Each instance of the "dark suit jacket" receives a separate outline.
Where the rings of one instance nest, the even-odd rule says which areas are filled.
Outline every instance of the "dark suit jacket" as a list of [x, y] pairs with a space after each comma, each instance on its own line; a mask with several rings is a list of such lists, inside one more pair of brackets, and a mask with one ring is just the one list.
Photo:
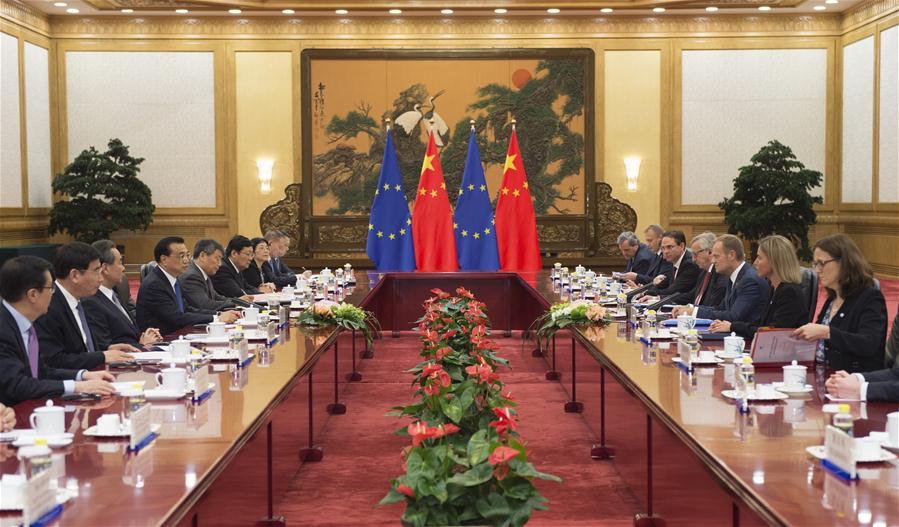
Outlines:
[[639, 243], [637, 252], [633, 258], [627, 260], [625, 272], [633, 272], [638, 274], [647, 274], [655, 259], [655, 255], [648, 246], [642, 243]]
[[178, 281], [181, 283], [182, 291], [182, 295], [186, 304], [191, 306], [196, 309], [215, 312], [232, 308], [235, 305], [230, 298], [223, 296], [216, 291], [212, 282], [212, 277], [204, 278], [203, 273], [195, 263], [191, 261], [187, 271], [178, 277]]
[[123, 277], [120, 283], [116, 285], [113, 289], [116, 293], [120, 302], [129, 314], [133, 321], [136, 317], [136, 307], [130, 292], [130, 285], [128, 277], [123, 272]]
[[214, 312], [197, 310], [184, 301], [185, 312], [181, 312], [178, 307], [174, 291], [168, 279], [160, 268], [156, 267], [143, 280], [138, 294], [137, 309], [137, 324], [140, 331], [144, 331], [148, 328], [153, 327], [158, 328], [162, 335], [167, 335], [184, 327], [195, 324], [203, 324], [211, 322]]
[[[846, 298], [838, 311], [830, 315], [830, 338], [825, 341], [825, 357], [828, 368], [835, 370], [844, 370], [851, 373], [878, 370], [883, 367], [887, 324], [887, 313], [884, 298], [881, 292], [873, 287], [858, 292]], [[821, 324], [824, 314], [832, 302], [832, 298], [827, 298], [816, 321]]]
[[[711, 276], [704, 292], [698, 303], [694, 304], [698, 306], [710, 306], [714, 307], [718, 305], [723, 301], [727, 286], [727, 277], [719, 276], [712, 265]], [[680, 305], [693, 304], [702, 288], [705, 277], [710, 272], [706, 270], [701, 270], [697, 277], [693, 287], [690, 291], [679, 294], [670, 300], [669, 303]]]
[[108, 349], [111, 344], [125, 343], [140, 348], [140, 334], [134, 321], [121, 312], [110, 299], [99, 290], [94, 296], [82, 300], [92, 335], [97, 343], [99, 349]]
[[259, 267], [253, 259], [248, 267], [240, 272], [247, 285], [253, 288], [258, 288], [261, 284], [269, 281], [269, 276], [264, 272], [263, 268]]
[[888, 402], [899, 403], [899, 360], [893, 368], [863, 373], [865, 380], [869, 383], [867, 389], [866, 400], [874, 402]]
[[899, 363], [899, 342], [899, 314], [898, 312], [893, 321], [889, 340], [887, 342], [885, 348], [885, 367], [889, 368], [893, 367]]
[[105, 364], [105, 357], [95, 337], [93, 340], [95, 352], [89, 352], [80, 332], [78, 324], [61, 290], [57, 289], [53, 294], [47, 313], [39, 318], [34, 322], [39, 338], [41, 359], [54, 368], [83, 369], [91, 370]]
[[792, 328], [797, 328], [805, 324], [809, 320], [807, 304], [801, 285], [793, 283], [782, 283], [775, 289], [769, 289], [768, 301], [764, 308], [761, 318], [752, 322], [740, 321], [733, 321], [730, 330], [751, 341], [759, 327]]
[[232, 298], [238, 298], [246, 294], [260, 294], [259, 290], [247, 284], [245, 279], [242, 274], [238, 273], [228, 258], [225, 258], [217, 273], [212, 278], [215, 289], [219, 294]]
[[653, 254], [650, 249], [653, 259], [648, 270], [645, 274], [638, 273], [635, 282], [641, 285], [651, 283], [654, 278], [659, 275], [668, 273], [673, 268], [672, 264], [668, 262], [659, 254]]
[[270, 278], [267, 280], [273, 282], [279, 288], [295, 285], [297, 280], [296, 273], [285, 264], [281, 258], [272, 258], [263, 264], [263, 273]]
[[670, 268], [665, 274], [667, 279], [660, 286], [651, 288], [647, 290], [647, 294], [656, 295], [663, 297], [692, 290], [696, 282], [696, 277], [703, 273], [693, 261], [689, 251], [685, 251], [675, 278], [675, 270], [672, 263]]
[[22, 339], [14, 317], [6, 307], [0, 304], [0, 403], [11, 406], [26, 400], [46, 398], [62, 395], [64, 391], [63, 380], [75, 380], [78, 370], [52, 368], [39, 358], [39, 367], [38, 378], [33, 377], [28, 359], [26, 346]]
[[702, 318], [717, 319], [731, 321], [753, 321], [759, 319], [762, 315], [763, 308], [770, 288], [766, 280], [758, 276], [757, 272], [749, 263], [745, 263], [737, 276], [736, 282], [732, 284], [729, 277], [723, 277], [726, 281], [726, 290], [724, 298], [717, 307], [700, 306], [698, 316]]

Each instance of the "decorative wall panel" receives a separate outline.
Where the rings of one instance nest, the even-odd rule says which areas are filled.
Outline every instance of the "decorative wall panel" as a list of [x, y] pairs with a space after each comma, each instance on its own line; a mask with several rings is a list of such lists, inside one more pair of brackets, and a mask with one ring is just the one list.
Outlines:
[[[716, 204], [733, 193], [733, 181], [741, 166], [749, 164], [750, 158], [770, 140], [775, 139], [792, 148], [796, 156], [808, 168], [824, 172], [825, 162], [826, 96], [827, 49], [772, 49], [768, 50], [684, 50], [682, 59], [682, 204]], [[823, 194], [823, 188], [818, 188], [817, 194]]]
[[4, 33], [0, 33], [0, 139], [0, 188], [0, 207], [18, 207], [22, 206], [20, 114], [18, 38]]
[[26, 130], [28, 189], [28, 207], [50, 207], [52, 203], [52, 165], [49, 87], [49, 55], [47, 49], [25, 41], [24, 49]]
[[102, 151], [110, 138], [118, 138], [131, 148], [132, 155], [146, 159], [141, 166], [141, 178], [152, 190], [154, 204], [163, 207], [212, 207], [216, 205], [215, 116], [213, 52], [94, 52], [70, 51], [65, 54], [68, 140], [68, 162], [84, 149], [93, 146]]
[[870, 203], [872, 199], [873, 129], [874, 107], [874, 37], [870, 36], [843, 47], [842, 162], [841, 178], [842, 196], [842, 203]]
[[881, 32], [880, 45], [879, 123], [879, 183], [878, 200], [882, 202], [899, 203], [899, 26], [894, 26]]

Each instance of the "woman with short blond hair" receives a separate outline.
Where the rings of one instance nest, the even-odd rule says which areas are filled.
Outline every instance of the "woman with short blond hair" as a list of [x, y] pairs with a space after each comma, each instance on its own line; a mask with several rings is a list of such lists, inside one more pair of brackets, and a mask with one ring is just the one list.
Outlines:
[[709, 330], [717, 332], [733, 332], [747, 339], [752, 339], [759, 327], [796, 328], [808, 322], [808, 307], [801, 288], [802, 274], [793, 244], [785, 236], [773, 235], [760, 240], [757, 256], [754, 265], [760, 277], [766, 278], [771, 285], [768, 300], [760, 319], [753, 321], [725, 321], [715, 320]]

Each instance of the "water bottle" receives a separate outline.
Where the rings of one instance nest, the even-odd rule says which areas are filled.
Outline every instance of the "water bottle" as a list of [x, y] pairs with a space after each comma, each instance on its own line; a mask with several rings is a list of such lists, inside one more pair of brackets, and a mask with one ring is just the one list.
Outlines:
[[744, 357], [739, 372], [739, 376], [742, 385], [740, 410], [743, 414], [749, 412], [748, 402], [755, 390], [755, 372], [751, 357]]
[[644, 336], [649, 336], [656, 335], [658, 331], [658, 326], [656, 314], [656, 310], [648, 310], [646, 314], [647, 330]]
[[849, 404], [838, 404], [838, 412], [832, 417], [832, 425], [853, 437], [853, 421]]
[[626, 315], [626, 308], [627, 298], [625, 293], [621, 292], [617, 296], [617, 313], [620, 315]]

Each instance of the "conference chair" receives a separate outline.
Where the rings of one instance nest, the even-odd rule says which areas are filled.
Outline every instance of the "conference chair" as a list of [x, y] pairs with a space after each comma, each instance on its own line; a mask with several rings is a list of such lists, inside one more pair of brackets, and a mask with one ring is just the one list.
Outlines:
[[158, 265], [156, 261], [151, 260], [151, 261], [141, 265], [140, 270], [140, 281], [143, 282], [144, 278], [149, 275], [149, 273], [153, 271]]
[[812, 269], [803, 267], [801, 269], [802, 280], [801, 285], [803, 293], [807, 301], [808, 313], [808, 322], [812, 322], [814, 317], [817, 306], [818, 292], [818, 276]]

